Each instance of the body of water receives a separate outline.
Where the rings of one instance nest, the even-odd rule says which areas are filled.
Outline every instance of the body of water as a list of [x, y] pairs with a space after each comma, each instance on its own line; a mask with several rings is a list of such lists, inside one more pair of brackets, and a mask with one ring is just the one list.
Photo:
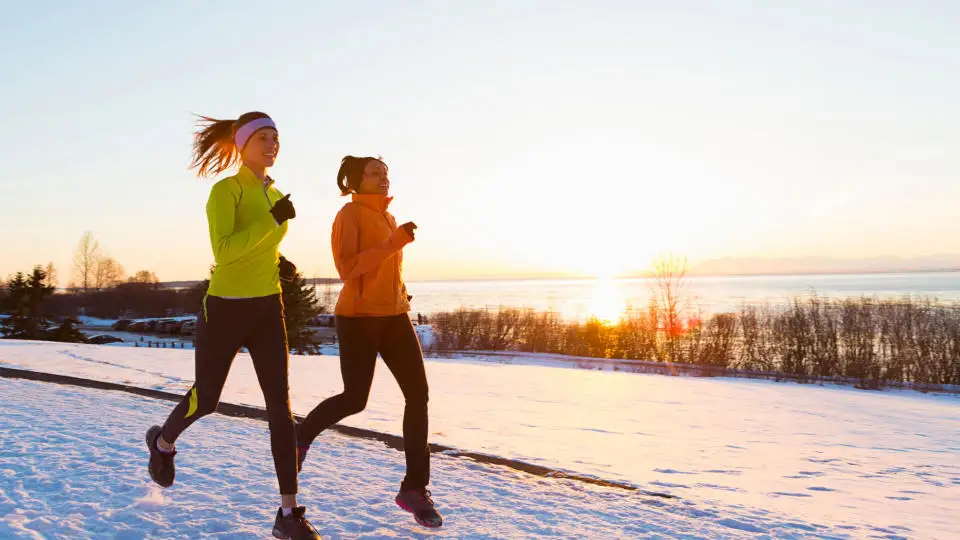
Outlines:
[[[571, 319], [581, 319], [594, 315], [612, 320], [629, 308], [641, 308], [647, 305], [651, 294], [651, 281], [644, 279], [601, 279], [597, 280], [506, 280], [409, 282], [408, 289], [413, 296], [413, 312], [426, 314], [466, 307], [495, 309], [499, 306], [551, 310]], [[910, 297], [925, 297], [948, 301], [960, 301], [960, 272], [916, 273], [702, 277], [687, 278], [681, 290], [683, 300], [707, 313], [738, 309], [744, 303], [782, 303], [794, 298], [813, 294], [836, 298], [868, 296], [881, 298]], [[321, 285], [317, 290], [322, 299], [324, 289]], [[338, 290], [335, 286], [330, 292], [333, 297]]]

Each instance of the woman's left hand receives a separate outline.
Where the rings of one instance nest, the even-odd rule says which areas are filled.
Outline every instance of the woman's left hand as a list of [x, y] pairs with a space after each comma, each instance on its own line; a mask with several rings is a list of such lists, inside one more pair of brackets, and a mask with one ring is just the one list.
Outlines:
[[279, 277], [281, 281], [288, 282], [292, 282], [297, 274], [297, 268], [294, 263], [293, 263], [281, 255], [279, 258]]
[[408, 222], [401, 225], [401, 226], [410, 237], [411, 239], [415, 239], [415, 235], [414, 230], [417, 229], [417, 225], [412, 222]]

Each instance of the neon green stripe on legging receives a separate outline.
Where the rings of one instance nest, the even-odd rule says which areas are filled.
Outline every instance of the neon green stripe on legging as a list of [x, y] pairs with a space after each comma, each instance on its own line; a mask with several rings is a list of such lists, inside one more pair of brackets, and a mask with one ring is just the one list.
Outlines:
[[189, 401], [189, 406], [185, 418], [189, 418], [197, 411], [198, 405], [197, 390], [195, 385], [191, 390]]

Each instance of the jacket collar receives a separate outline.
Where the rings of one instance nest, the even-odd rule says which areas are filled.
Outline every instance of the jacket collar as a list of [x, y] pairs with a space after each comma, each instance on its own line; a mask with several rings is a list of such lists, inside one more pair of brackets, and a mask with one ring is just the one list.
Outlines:
[[353, 194], [352, 197], [353, 202], [356, 202], [370, 209], [380, 213], [385, 212], [393, 198], [380, 194]]
[[265, 181], [261, 180], [247, 167], [242, 164], [236, 176], [241, 182], [259, 186], [268, 186], [275, 182], [268, 174]]

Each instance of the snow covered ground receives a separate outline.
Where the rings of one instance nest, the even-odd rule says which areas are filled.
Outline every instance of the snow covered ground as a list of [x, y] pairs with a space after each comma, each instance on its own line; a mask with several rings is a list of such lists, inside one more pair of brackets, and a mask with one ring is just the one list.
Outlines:
[[116, 321], [116, 319], [106, 319], [87, 316], [78, 316], [77, 320], [80, 325], [84, 327], [97, 328], [110, 328]]
[[[433, 491], [448, 513], [463, 518], [444, 532], [453, 536], [625, 536], [730, 538], [739, 536], [949, 538], [960, 526], [960, 401], [956, 396], [931, 396], [910, 392], [875, 392], [744, 380], [680, 378], [523, 365], [496, 365], [458, 360], [428, 360], [431, 389], [431, 441], [467, 450], [479, 451], [622, 482], [679, 496], [678, 500], [653, 500], [640, 494], [568, 481], [548, 480], [448, 456], [439, 456]], [[333, 524], [326, 531], [347, 536], [421, 533], [398, 525], [387, 496], [399, 477], [402, 455], [380, 445], [329, 434], [323, 436], [317, 474], [330, 475], [324, 487], [305, 476], [306, 502], [329, 496], [345, 502], [318, 506], [332, 514], [374, 502], [355, 525]], [[193, 377], [193, 351], [7, 341], [0, 340], [0, 364], [179, 392], [189, 388]], [[270, 511], [257, 505], [271, 499], [274, 486], [264, 423], [216, 417], [196, 426], [181, 440], [185, 455], [220, 455], [258, 467], [257, 487], [236, 487], [239, 477], [204, 477], [204, 481], [224, 483], [250, 506], [237, 513], [252, 514], [251, 531], [260, 530]], [[116, 446], [117, 461], [132, 460], [142, 469], [142, 456], [126, 456], [138, 448], [143, 426], [163, 419], [173, 403], [32, 383], [15, 383], [59, 393], [57, 400], [76, 399], [69, 405], [48, 405], [52, 399], [1, 386], [6, 407], [32, 417], [57, 414], [66, 407], [96, 424], [122, 421], [112, 429], [129, 433], [131, 447]], [[302, 415], [321, 399], [341, 390], [338, 359], [330, 357], [294, 357], [291, 364], [292, 404]], [[387, 370], [380, 367], [367, 410], [343, 423], [399, 435], [402, 398]], [[137, 494], [160, 513], [148, 519], [163, 531], [164, 523], [223, 522], [203, 508], [224, 502], [195, 491], [172, 503], [169, 491], [159, 503], [149, 502], [158, 495]], [[223, 393], [223, 401], [263, 406], [249, 358], [239, 356]], [[10, 491], [39, 500], [43, 497], [13, 484], [18, 469], [9, 474], [8, 427], [3, 428], [0, 512], [11, 523]], [[339, 476], [347, 447], [360, 454], [358, 476], [380, 476], [352, 500], [352, 475]], [[249, 439], [243, 430], [257, 430], [262, 441], [234, 451], [229, 439]], [[131, 421], [119, 420], [108, 408], [131, 409]], [[54, 481], [38, 464], [23, 471]], [[138, 471], [123, 481], [142, 488], [143, 475]], [[207, 475], [199, 458], [190, 474]], [[171, 517], [170, 512], [195, 512], [196, 517]], [[132, 487], [119, 500], [129, 506]], [[497, 508], [495, 515], [485, 515], [483, 508]], [[80, 403], [98, 395], [95, 405]], [[553, 529], [527, 529], [547, 523]]]
[[[267, 537], [278, 502], [265, 422], [213, 416], [195, 425], [179, 444], [177, 484], [165, 491], [147, 480], [141, 430], [167, 412], [168, 403], [120, 393], [19, 380], [0, 380], [0, 391], [5, 397], [0, 455], [0, 537], [7, 538], [262, 538]], [[545, 479], [442, 455], [434, 457], [433, 474], [439, 480], [433, 494], [446, 515], [445, 527], [436, 533], [420, 528], [392, 502], [393, 490], [404, 472], [402, 454], [368, 441], [331, 434], [323, 440], [323, 450], [312, 452], [301, 475], [300, 499], [314, 525], [326, 536], [421, 538], [434, 536], [515, 538], [549, 536], [573, 537], [732, 538], [749, 536], [757, 532], [787, 536], [829, 531], [759, 510], [729, 514], [691, 504], [647, 500], [624, 490], [590, 487], [577, 482]]]

